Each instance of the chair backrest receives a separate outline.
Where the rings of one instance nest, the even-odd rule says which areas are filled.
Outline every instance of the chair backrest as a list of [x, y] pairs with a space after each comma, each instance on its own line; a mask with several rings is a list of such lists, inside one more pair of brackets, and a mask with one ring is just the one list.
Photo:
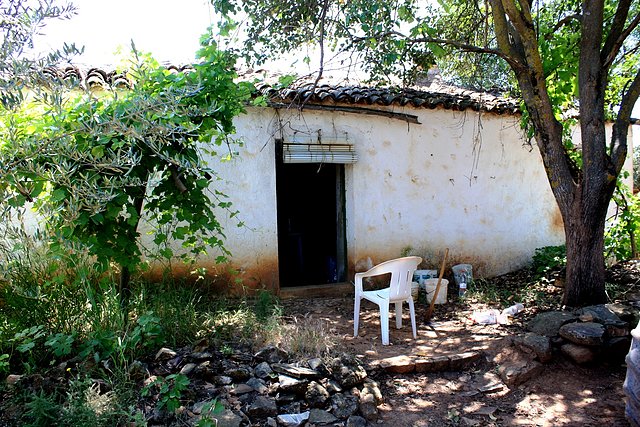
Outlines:
[[403, 300], [409, 297], [411, 293], [411, 285], [413, 274], [422, 260], [422, 257], [412, 256], [389, 260], [377, 265], [366, 272], [366, 276], [373, 276], [391, 273], [389, 296], [391, 301], [396, 300]]

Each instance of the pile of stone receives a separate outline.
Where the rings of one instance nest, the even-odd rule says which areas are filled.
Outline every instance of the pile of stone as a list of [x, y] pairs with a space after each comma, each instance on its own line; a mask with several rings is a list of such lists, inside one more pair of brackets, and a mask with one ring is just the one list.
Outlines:
[[631, 341], [630, 330], [636, 326], [640, 318], [639, 310], [631, 306], [620, 304], [606, 304], [586, 307], [573, 311], [551, 311], [540, 314], [530, 321], [526, 328], [536, 335], [539, 342], [548, 341], [550, 349], [559, 349], [561, 353], [571, 360], [579, 364], [608, 362], [613, 363], [622, 363], [629, 349]]
[[497, 365], [497, 372], [501, 379], [507, 386], [512, 387], [522, 384], [540, 374], [546, 364], [561, 354], [577, 364], [611, 363], [618, 364], [623, 363], [631, 342], [630, 330], [640, 321], [640, 310], [631, 306], [620, 304], [607, 304], [586, 307], [573, 311], [551, 311], [542, 313], [533, 318], [527, 325], [528, 332], [504, 340], [499, 344], [499, 348], [489, 355], [489, 359]]
[[284, 426], [288, 427], [305, 426], [367, 426], [378, 420], [378, 407], [383, 401], [378, 384], [369, 378], [365, 369], [355, 357], [345, 354], [324, 360], [320, 358], [303, 359], [294, 363], [286, 363], [290, 355], [276, 347], [270, 346], [254, 354], [239, 352], [226, 356], [214, 351], [176, 351], [164, 348], [157, 353], [154, 360], [144, 365], [138, 364], [138, 373], [148, 386], [161, 376], [165, 378], [173, 374], [182, 374], [190, 379], [190, 387], [181, 400], [193, 402], [178, 408], [177, 415], [169, 413], [158, 404], [163, 396], [158, 395], [147, 398], [143, 411], [151, 425], [167, 425], [175, 418], [194, 426], [204, 417], [215, 422], [218, 427], [259, 426]]

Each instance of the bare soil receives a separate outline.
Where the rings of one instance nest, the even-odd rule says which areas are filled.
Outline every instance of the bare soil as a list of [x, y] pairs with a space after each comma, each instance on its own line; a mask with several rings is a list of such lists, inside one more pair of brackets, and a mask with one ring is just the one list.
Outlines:
[[[368, 366], [370, 374], [380, 385], [385, 399], [378, 424], [384, 426], [627, 426], [624, 414], [624, 396], [622, 387], [626, 368], [622, 362], [592, 366], [578, 366], [556, 354], [540, 375], [514, 388], [505, 386], [496, 373], [496, 364], [492, 362], [493, 357], [510, 337], [524, 332], [524, 325], [539, 309], [527, 308], [508, 325], [476, 325], [469, 319], [473, 311], [487, 308], [473, 301], [457, 304], [454, 296], [449, 304], [437, 306], [429, 322], [425, 321], [427, 306], [424, 302], [416, 304], [418, 338], [414, 341], [406, 307], [403, 319], [403, 329], [397, 330], [391, 318], [390, 333], [391, 346], [381, 346], [380, 327], [377, 305], [362, 302], [359, 336], [353, 338], [353, 295], [339, 298], [315, 298], [311, 300], [283, 300], [285, 315], [292, 317], [304, 316], [325, 321], [337, 338], [336, 349], [358, 355]], [[401, 355], [431, 356], [460, 353], [467, 351], [482, 351], [482, 359], [463, 371], [427, 373], [391, 374], [380, 368], [380, 361], [386, 358]]]

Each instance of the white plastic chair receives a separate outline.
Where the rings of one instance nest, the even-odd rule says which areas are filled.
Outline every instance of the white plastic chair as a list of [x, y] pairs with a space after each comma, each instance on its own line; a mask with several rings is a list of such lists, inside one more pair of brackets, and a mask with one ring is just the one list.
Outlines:
[[[377, 304], [380, 309], [380, 320], [383, 345], [389, 345], [389, 305], [395, 302], [396, 328], [400, 329], [402, 325], [402, 303], [407, 302], [409, 306], [414, 339], [417, 339], [414, 304], [411, 292], [411, 285], [414, 271], [423, 259], [416, 256], [411, 256], [387, 261], [377, 265], [365, 272], [355, 274], [354, 332], [354, 337], [358, 337], [360, 303], [363, 298]], [[363, 291], [362, 278], [381, 275], [391, 273], [390, 287], [378, 290]]]

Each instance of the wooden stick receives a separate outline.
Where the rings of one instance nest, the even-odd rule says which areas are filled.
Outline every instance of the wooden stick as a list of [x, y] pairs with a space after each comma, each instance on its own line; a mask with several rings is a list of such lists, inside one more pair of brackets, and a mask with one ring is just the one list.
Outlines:
[[425, 317], [425, 322], [428, 322], [430, 319], [434, 308], [435, 302], [439, 292], [441, 286], [441, 282], [443, 277], [449, 250], [449, 248], [446, 248], [440, 271], [438, 280], [436, 288], [429, 308]]

